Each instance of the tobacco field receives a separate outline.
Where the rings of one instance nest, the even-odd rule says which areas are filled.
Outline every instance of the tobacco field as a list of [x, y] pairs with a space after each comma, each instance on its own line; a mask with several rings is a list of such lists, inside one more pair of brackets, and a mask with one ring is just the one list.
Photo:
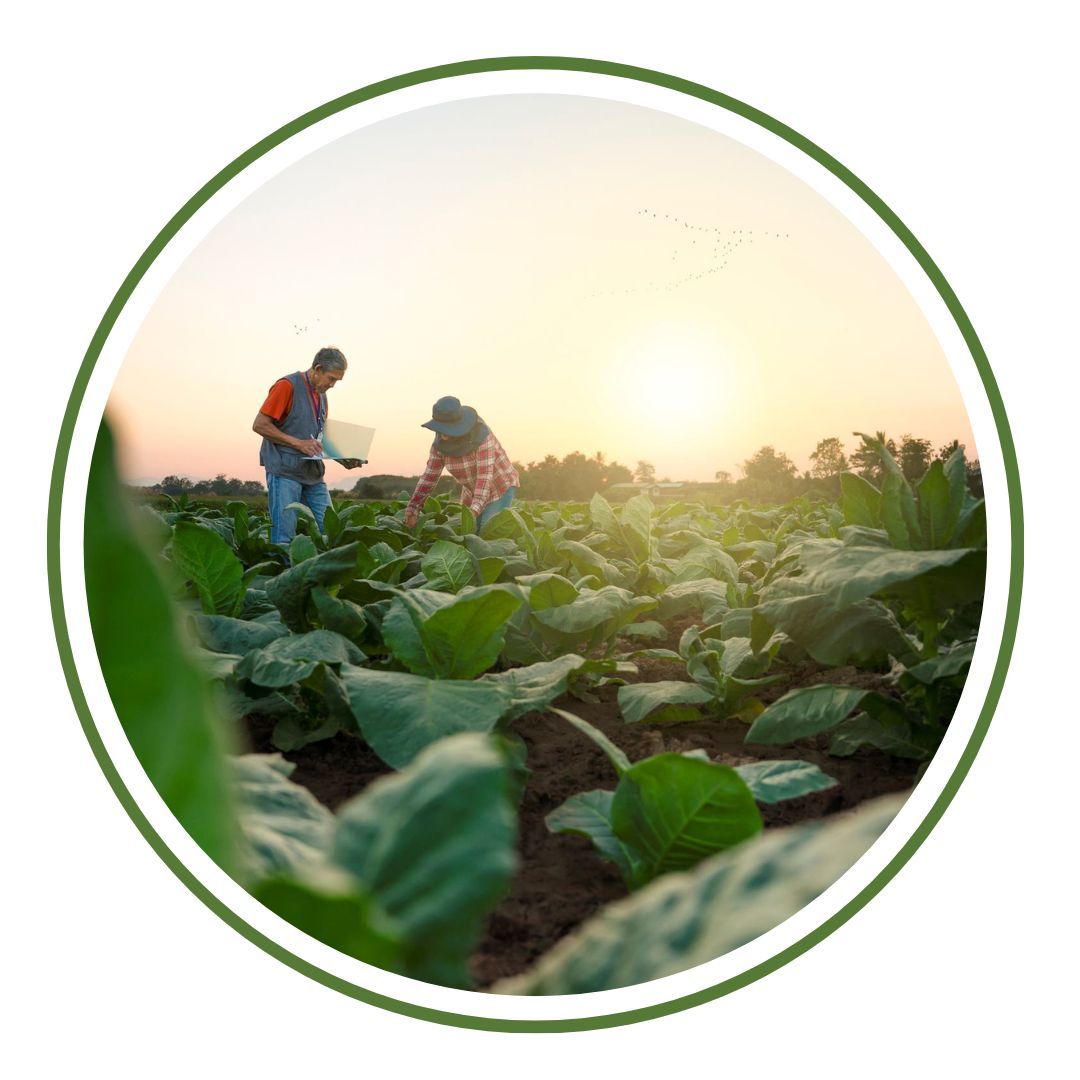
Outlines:
[[181, 498], [164, 511], [131, 504], [116, 477], [111, 437], [103, 427], [92, 467], [86, 519], [86, 573], [91, 622], [106, 684], [134, 751], [165, 802], [200, 846], [264, 905], [311, 936], [368, 963], [420, 980], [498, 994], [576, 994], [643, 982], [700, 964], [759, 936], [797, 911], [845, 872], [885, 829], [947, 732], [975, 649], [985, 575], [986, 523], [983, 503], [968, 491], [962, 449], [911, 485], [880, 442], [863, 436], [882, 458], [881, 484], [845, 472], [836, 503], [800, 499], [783, 506], [655, 504], [638, 494], [624, 504], [517, 502], [478, 534], [471, 513], [446, 496], [429, 499], [415, 529], [403, 525], [406, 498], [332, 506], [321, 534], [305, 513], [288, 549], [270, 544], [268, 515], [244, 500], [209, 507]]

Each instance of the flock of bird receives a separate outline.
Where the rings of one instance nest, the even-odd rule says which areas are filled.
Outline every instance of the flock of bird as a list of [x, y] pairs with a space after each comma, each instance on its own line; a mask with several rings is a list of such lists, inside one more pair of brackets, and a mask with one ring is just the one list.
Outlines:
[[[307, 332], [309, 328], [307, 325], [301, 326], [298, 324], [293, 324], [294, 334], [299, 335]], [[318, 322], [319, 321], [318, 317], [315, 321]]]
[[585, 298], [613, 295], [626, 295], [674, 290], [723, 271], [737, 251], [742, 248], [748, 249], [757, 240], [774, 240], [789, 239], [791, 234], [761, 230], [733, 228], [728, 230], [697, 224], [669, 213], [644, 208], [635, 211], [635, 215], [676, 227], [681, 227], [681, 244], [672, 251], [670, 262], [678, 264], [692, 262], [696, 265], [690, 272], [660, 280], [651, 280], [642, 285], [595, 291]]

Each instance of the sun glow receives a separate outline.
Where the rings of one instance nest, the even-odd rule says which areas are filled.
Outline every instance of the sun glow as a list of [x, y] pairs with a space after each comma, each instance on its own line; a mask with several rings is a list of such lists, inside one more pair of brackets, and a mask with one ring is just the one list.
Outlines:
[[617, 359], [619, 408], [631, 422], [644, 427], [665, 426], [679, 442], [700, 436], [705, 426], [713, 427], [725, 412], [725, 401], [731, 398], [733, 365], [724, 346], [706, 335], [684, 327], [661, 327], [626, 348]]

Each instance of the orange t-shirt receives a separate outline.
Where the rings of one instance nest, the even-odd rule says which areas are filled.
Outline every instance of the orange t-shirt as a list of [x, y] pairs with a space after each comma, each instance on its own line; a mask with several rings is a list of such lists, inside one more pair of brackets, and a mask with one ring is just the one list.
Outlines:
[[281, 423], [288, 414], [292, 406], [293, 398], [293, 387], [288, 378], [282, 378], [273, 384], [266, 400], [259, 411], [268, 416], [277, 423]]

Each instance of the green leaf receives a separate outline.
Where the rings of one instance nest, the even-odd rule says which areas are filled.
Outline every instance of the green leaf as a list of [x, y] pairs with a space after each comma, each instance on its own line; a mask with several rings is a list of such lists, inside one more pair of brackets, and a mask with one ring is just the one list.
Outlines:
[[360, 547], [359, 541], [331, 550], [309, 559], [273, 578], [268, 584], [266, 590], [267, 596], [280, 612], [284, 623], [292, 630], [301, 632], [311, 628], [307, 613], [307, 602], [312, 589], [318, 586], [326, 587], [347, 581], [355, 575]]
[[440, 680], [402, 672], [381, 671], [358, 667], [343, 667], [341, 676], [356, 723], [365, 739], [380, 758], [393, 768], [401, 769], [424, 749], [441, 738], [462, 732], [491, 732], [502, 716], [511, 709], [513, 699], [509, 687], [492, 681]]
[[894, 545], [901, 549], [910, 549], [922, 546], [917, 512], [913, 494], [908, 482], [901, 473], [889, 472], [885, 477], [882, 490], [882, 522]]
[[243, 602], [243, 566], [225, 541], [211, 529], [186, 521], [178, 521], [174, 527], [171, 555], [173, 562], [183, 576], [196, 586], [204, 612], [210, 614], [235, 615]]
[[478, 576], [481, 584], [492, 584], [497, 581], [507, 564], [505, 559], [498, 557], [485, 557], [477, 560]]
[[261, 880], [250, 890], [256, 899], [280, 917], [310, 936], [339, 951], [369, 964], [405, 975], [409, 974], [398, 929], [373, 898], [345, 872], [329, 865], [306, 869], [302, 878], [272, 877]]
[[349, 600], [334, 596], [321, 586], [316, 586], [311, 591], [311, 600], [317, 617], [325, 629], [335, 632], [356, 643], [362, 638], [367, 628], [367, 620], [364, 615], [362, 607]]
[[647, 720], [653, 723], [678, 722], [701, 718], [697, 709], [684, 707], [705, 704], [712, 700], [712, 693], [693, 682], [677, 681], [659, 681], [620, 686], [618, 692], [618, 706], [626, 723], [637, 723]]
[[622, 775], [612, 803], [612, 823], [615, 834], [634, 849], [641, 859], [634, 883], [639, 886], [663, 873], [690, 868], [708, 856], [739, 843], [761, 831], [762, 821], [750, 789], [731, 767], [665, 752], [636, 763]]
[[459, 520], [457, 530], [461, 536], [477, 532], [477, 518], [468, 506], [461, 505], [459, 509]]
[[211, 651], [241, 656], [254, 649], [262, 647], [290, 633], [281, 622], [257, 622], [216, 615], [196, 615], [192, 616], [191, 623], [199, 640]]
[[868, 746], [902, 758], [923, 761], [932, 756], [943, 736], [942, 729], [912, 725], [895, 712], [881, 709], [876, 716], [863, 712], [849, 718], [835, 728], [829, 743], [828, 753], [840, 757], [849, 756], [861, 748]]
[[639, 860], [633, 850], [616, 836], [612, 828], [611, 813], [614, 791], [594, 790], [573, 796], [545, 817], [548, 830], [557, 834], [576, 834], [590, 839], [598, 852], [615, 863], [628, 887], [633, 882], [638, 871]]
[[676, 562], [674, 569], [674, 583], [681, 583], [702, 580], [719, 580], [736, 584], [739, 579], [738, 566], [734, 558], [720, 545], [706, 540], [697, 543]]
[[539, 662], [498, 673], [490, 673], [481, 677], [480, 682], [496, 684], [504, 688], [510, 699], [510, 706], [502, 715], [507, 722], [530, 712], [543, 710], [554, 700], [567, 692], [573, 676], [589, 673], [608, 673], [616, 670], [616, 662], [609, 660], [588, 660], [571, 652], [550, 661]]
[[752, 617], [752, 645], [764, 649], [774, 630], [779, 630], [805, 649], [819, 663], [827, 666], [882, 661], [890, 655], [903, 656], [912, 653], [912, 647], [891, 611], [875, 599], [837, 609], [832, 596], [819, 592], [802, 592], [812, 587], [801, 579], [786, 579], [771, 587]]
[[290, 874], [323, 858], [330, 842], [334, 818], [330, 811], [320, 804], [308, 790], [288, 780], [295, 766], [279, 755], [248, 754], [232, 759], [230, 763], [237, 797], [240, 825], [249, 848], [248, 860], [252, 876], [256, 878], [279, 874]]
[[929, 685], [937, 681], [959, 675], [967, 671], [974, 654], [975, 642], [969, 642], [958, 645], [908, 669], [908, 673], [920, 682]]
[[320, 664], [358, 664], [364, 662], [365, 654], [345, 637], [330, 630], [318, 629], [302, 634], [296, 634], [276, 639], [266, 646], [248, 653], [236, 668], [236, 675], [257, 685], [269, 688], [281, 688], [301, 681], [311, 675]]
[[[455, 593], [474, 579], [475, 565], [468, 551], [459, 544], [448, 541], [440, 540], [434, 543], [421, 560], [421, 569], [431, 590]], [[467, 508], [462, 507], [465, 512], [469, 512]]]
[[818, 685], [790, 691], [759, 715], [746, 735], [745, 742], [774, 745], [789, 743], [833, 728], [871, 697], [881, 697], [872, 691], [853, 687], [829, 685]]
[[589, 993], [643, 983], [690, 969], [730, 952], [761, 936], [806, 906], [846, 872], [880, 836], [904, 801], [895, 796], [862, 805], [849, 815], [767, 833], [707, 860], [689, 874], [663, 877], [621, 901], [610, 904], [561, 941], [525, 974], [496, 983], [492, 991], [505, 994], [555, 995]]
[[765, 804], [772, 804], [837, 786], [837, 781], [812, 763], [798, 760], [778, 760], [774, 761], [762, 761], [736, 766], [736, 770], [750, 789], [756, 801]]
[[376, 781], [339, 811], [331, 859], [350, 873], [396, 923], [406, 944], [405, 958], [413, 977], [448, 986], [467, 987], [470, 983], [466, 964], [486, 915], [506, 892], [515, 866], [516, 816], [509, 795], [509, 769], [503, 754], [486, 737], [465, 733], [438, 741], [401, 772]]
[[291, 541], [289, 549], [290, 563], [294, 567], [307, 560], [316, 557], [318, 550], [312, 538], [305, 534], [296, 534]]
[[140, 764], [168, 808], [200, 848], [228, 873], [236, 872], [239, 838], [225, 758], [226, 737], [213, 706], [209, 683], [184, 650], [170, 603], [149, 555], [138, 542], [116, 471], [111, 433], [103, 423], [93, 453], [87, 491], [84, 550], [88, 612], [101, 671], [121, 725]]
[[608, 585], [597, 591], [583, 590], [573, 602], [534, 612], [534, 618], [542, 625], [572, 638], [579, 638], [600, 628], [601, 636], [609, 637], [643, 613], [654, 609], [658, 605], [654, 598], [636, 597], [627, 590]]
[[917, 485], [919, 519], [924, 547], [932, 549], [948, 547], [960, 508], [954, 504], [949, 482], [941, 460], [935, 460]]
[[494, 585], [467, 589], [455, 597], [423, 590], [409, 590], [396, 597], [383, 623], [384, 638], [396, 657], [414, 673], [443, 679], [466, 679], [481, 674], [494, 664], [505, 642], [506, 623], [523, 602], [521, 595], [512, 586]]
[[579, 589], [564, 576], [554, 573], [543, 573], [518, 577], [517, 584], [529, 589], [528, 599], [530, 608], [536, 612], [571, 603], [579, 596]]
[[841, 499], [841, 508], [847, 525], [862, 526], [869, 528], [881, 528], [882, 494], [872, 483], [856, 473], [843, 471], [840, 475]]

